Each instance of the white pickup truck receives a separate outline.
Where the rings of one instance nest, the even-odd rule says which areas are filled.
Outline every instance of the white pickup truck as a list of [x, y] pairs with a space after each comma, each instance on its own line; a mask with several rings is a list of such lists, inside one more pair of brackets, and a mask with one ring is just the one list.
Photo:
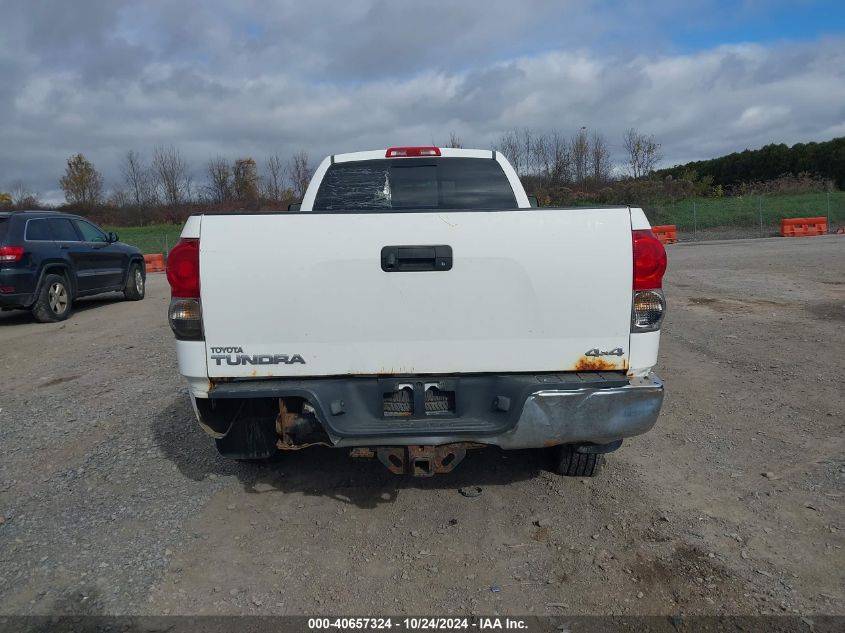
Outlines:
[[667, 257], [641, 209], [624, 206], [608, 208], [535, 208], [506, 158], [496, 151], [424, 147], [405, 147], [330, 156], [320, 164], [299, 208], [285, 213], [195, 215], [189, 219], [166, 265], [172, 293], [168, 319], [175, 335], [179, 370], [188, 382], [196, 417], [225, 457], [260, 460], [278, 451], [320, 444], [349, 449], [354, 457], [376, 457], [394, 472], [425, 476], [454, 469], [469, 448], [493, 445], [503, 449], [554, 448], [554, 468], [563, 475], [593, 476], [604, 454], [617, 449], [623, 438], [647, 432], [655, 423], [663, 400], [663, 384], [654, 374], [665, 302], [661, 287]]

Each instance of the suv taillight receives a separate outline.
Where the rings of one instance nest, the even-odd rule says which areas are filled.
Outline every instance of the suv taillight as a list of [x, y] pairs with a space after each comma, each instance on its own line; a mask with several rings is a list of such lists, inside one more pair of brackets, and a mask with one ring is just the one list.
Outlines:
[[8, 246], [0, 246], [0, 262], [16, 262], [21, 260], [25, 251], [22, 247]]
[[199, 253], [199, 240], [194, 238], [186, 238], [180, 240], [167, 256], [166, 275], [171, 288], [171, 300], [168, 312], [168, 318], [171, 328], [178, 339], [191, 340], [202, 340], [202, 314], [200, 300]]
[[666, 311], [666, 302], [662, 289], [662, 281], [667, 265], [667, 260], [664, 246], [655, 236], [651, 230], [634, 230], [632, 234], [633, 246], [633, 300], [631, 322], [631, 331], [635, 333], [655, 331], [659, 329]]

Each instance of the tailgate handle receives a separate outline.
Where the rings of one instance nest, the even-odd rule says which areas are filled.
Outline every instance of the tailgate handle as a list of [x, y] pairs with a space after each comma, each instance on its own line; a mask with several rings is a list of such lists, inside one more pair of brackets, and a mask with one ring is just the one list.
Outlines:
[[447, 245], [426, 245], [420, 246], [404, 245], [384, 246], [381, 251], [381, 266], [383, 271], [390, 272], [437, 271], [447, 271], [452, 269], [452, 248]]

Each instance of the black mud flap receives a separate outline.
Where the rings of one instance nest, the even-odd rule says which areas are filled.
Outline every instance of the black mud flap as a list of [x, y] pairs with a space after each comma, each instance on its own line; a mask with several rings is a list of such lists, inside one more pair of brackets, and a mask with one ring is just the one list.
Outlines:
[[215, 440], [219, 453], [225, 457], [233, 459], [260, 459], [269, 458], [277, 452], [277, 435], [274, 418], [244, 418], [234, 422], [225, 437]]

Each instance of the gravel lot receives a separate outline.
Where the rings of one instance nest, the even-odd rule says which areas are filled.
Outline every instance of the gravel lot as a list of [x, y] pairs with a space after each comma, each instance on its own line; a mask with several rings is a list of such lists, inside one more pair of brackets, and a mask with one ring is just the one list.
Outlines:
[[[2, 313], [0, 322], [0, 614], [314, 614], [442, 613], [559, 614], [766, 613], [845, 614], [845, 468], [843, 362], [845, 355], [845, 238], [835, 236], [672, 245], [667, 286], [670, 304], [658, 371], [667, 384], [666, 405], [656, 428], [611, 455], [600, 479], [563, 479], [547, 471], [542, 453], [487, 450], [471, 453], [456, 472], [427, 481], [393, 477], [379, 463], [351, 462], [343, 451], [310, 449], [255, 466], [224, 461], [196, 424], [178, 374], [165, 311], [168, 293], [163, 275], [150, 275], [146, 300], [128, 304], [115, 297], [84, 301], [65, 324], [38, 325], [25, 313]], [[457, 489], [471, 484], [483, 487], [480, 498], [465, 498]]]

